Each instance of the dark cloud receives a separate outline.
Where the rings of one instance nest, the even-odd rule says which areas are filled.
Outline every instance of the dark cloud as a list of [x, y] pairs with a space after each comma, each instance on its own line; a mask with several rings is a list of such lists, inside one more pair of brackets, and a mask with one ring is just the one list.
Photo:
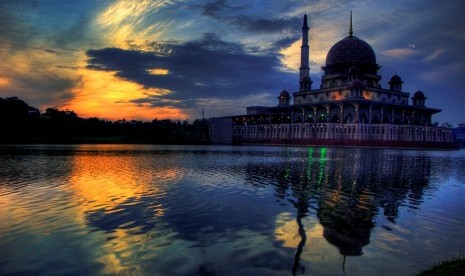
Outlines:
[[201, 10], [202, 14], [221, 21], [229, 25], [235, 26], [247, 32], [256, 33], [281, 33], [286, 31], [294, 32], [299, 30], [295, 27], [301, 23], [301, 18], [294, 17], [288, 18], [263, 17], [264, 15], [258, 13], [251, 16], [243, 13], [252, 9], [246, 5], [240, 6], [232, 5], [226, 0], [216, 0], [205, 4], [194, 6]]
[[61, 53], [57, 51], [49, 49], [37, 47], [33, 47], [33, 49], [44, 51], [44, 52], [57, 55], [60, 55]]
[[202, 9], [204, 15], [206, 15], [215, 18], [220, 18], [228, 12], [232, 10], [233, 11], [238, 12], [239, 8], [233, 8], [230, 4], [229, 6], [228, 1], [224, 0], [217, 0], [210, 2], [203, 5], [198, 5], [199, 8]]
[[0, 1], [0, 48], [4, 49], [8, 49], [10, 51], [16, 51], [25, 48], [29, 47], [28, 42], [33, 38], [37, 36], [39, 32], [38, 32], [36, 27], [24, 20], [21, 20], [21, 9], [26, 8], [20, 3], [13, 3], [13, 1]]
[[247, 31], [251, 32], [260, 33], [279, 33], [285, 31], [297, 32], [300, 30], [295, 26], [299, 26], [299, 22], [301, 25], [301, 18], [296, 18], [284, 19], [282, 18], [278, 19], [274, 19], [257, 18], [249, 16], [242, 15], [230, 19], [231, 23], [242, 28]]
[[[125, 50], [117, 48], [109, 48], [87, 51], [89, 69], [111, 71], [116, 71], [116, 76], [142, 85], [148, 88], [168, 89], [173, 93], [163, 96], [148, 95], [144, 98], [132, 100], [135, 103], [149, 103], [155, 106], [174, 106], [183, 108], [195, 106], [197, 101], [204, 98], [237, 99], [261, 91], [275, 91], [280, 84], [294, 81], [295, 75], [279, 71], [281, 64], [279, 60], [280, 55], [274, 52], [262, 53], [260, 55], [249, 53], [241, 44], [222, 41], [217, 35], [207, 34], [201, 39], [181, 44], [164, 45], [171, 50], [169, 55], [160, 55], [155, 52], [145, 52], [134, 50]], [[161, 68], [169, 70], [169, 75], [152, 75], [147, 71], [156, 68]]]
[[301, 33], [295, 34], [295, 35], [278, 40], [273, 43], [273, 49], [278, 50], [289, 47], [289, 46], [301, 37]]
[[229, 4], [227, 0], [216, 0], [200, 5], [193, 5], [194, 7], [199, 8], [202, 10], [203, 15], [205, 15], [213, 18], [220, 19], [226, 16], [231, 13], [236, 13], [243, 9], [242, 8], [235, 6]]

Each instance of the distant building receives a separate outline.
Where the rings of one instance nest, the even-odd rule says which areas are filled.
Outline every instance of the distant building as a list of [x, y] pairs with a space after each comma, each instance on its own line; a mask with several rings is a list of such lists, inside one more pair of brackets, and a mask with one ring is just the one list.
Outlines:
[[[309, 29], [305, 14], [302, 29], [301, 61], [299, 79], [299, 91], [292, 93], [293, 98], [287, 90], [279, 92], [277, 105], [272, 107], [258, 106], [247, 107], [247, 115], [211, 119], [211, 142], [220, 143], [230, 140], [235, 143], [280, 144], [339, 145], [344, 146], [427, 147], [453, 147], [452, 129], [432, 126], [432, 116], [442, 110], [426, 107], [426, 95], [421, 90], [414, 93], [409, 105], [410, 94], [402, 90], [403, 80], [396, 74], [390, 78], [388, 89], [380, 85], [381, 76], [377, 74], [380, 67], [376, 62], [375, 52], [367, 42], [353, 35], [351, 15], [349, 35], [332, 46], [326, 57], [326, 65], [322, 67], [324, 72], [319, 89], [312, 89], [312, 81], [310, 77], [308, 33]], [[232, 137], [221, 137], [230, 133]]]
[[458, 125], [458, 128], [454, 128], [453, 131], [455, 138], [456, 142], [460, 145], [461, 148], [465, 148], [465, 123], [463, 123]]

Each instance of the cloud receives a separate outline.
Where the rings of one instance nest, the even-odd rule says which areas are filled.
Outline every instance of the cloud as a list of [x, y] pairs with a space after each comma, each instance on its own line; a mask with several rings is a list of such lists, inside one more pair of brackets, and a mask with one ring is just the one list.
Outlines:
[[299, 30], [295, 27], [301, 23], [300, 18], [296, 18], [284, 19], [282, 18], [278, 19], [270, 18], [272, 19], [258, 18], [251, 17], [249, 16], [242, 15], [231, 19], [231, 23], [242, 28], [247, 31], [251, 32], [262, 33], [278, 33], [286, 31], [295, 32]]
[[435, 51], [426, 57], [425, 56], [424, 61], [429, 62], [431, 62], [438, 59], [438, 58], [444, 54], [445, 50], [446, 49], [439, 49]]
[[[81, 11], [89, 4], [89, 0], [82, 0], [78, 6], [72, 6], [73, 13], [65, 13], [71, 6], [65, 3], [53, 3], [45, 1], [0, 1], [0, 57], [2, 61], [0, 65], [0, 79], [8, 79], [8, 83], [0, 86], [0, 97], [16, 96], [39, 108], [54, 106], [73, 97], [72, 89], [81, 82], [81, 77], [68, 70], [62, 69], [77, 67], [76, 60], [80, 58], [83, 53], [76, 49], [78, 45], [71, 43], [77, 39], [82, 43], [86, 43], [78, 30], [86, 30], [87, 24], [79, 25], [74, 19], [78, 17]], [[91, 14], [91, 10], [87, 9], [87, 14]], [[70, 26], [76, 27], [70, 30]], [[63, 18], [67, 19], [61, 22]]]
[[[396, 71], [401, 75], [407, 89], [421, 87], [428, 93], [431, 77], [440, 91], [449, 91], [452, 98], [461, 99], [461, 81], [465, 76], [463, 71], [455, 68], [465, 67], [465, 57], [462, 53], [465, 39], [465, 18], [461, 13], [465, 8], [465, 1], [451, 1], [444, 3], [432, 0], [390, 1], [317, 0], [308, 2], [271, 0], [247, 1], [215, 0], [156, 0], [128, 1], [124, 0], [106, 1], [80, 0], [78, 5], [71, 1], [40, 0], [36, 1], [0, 1], [0, 96], [18, 96], [35, 106], [47, 103], [57, 106], [72, 99], [84, 105], [96, 97], [77, 98], [94, 92], [107, 95], [122, 107], [127, 103], [135, 113], [139, 106], [151, 116], [148, 110], [165, 107], [193, 110], [202, 103], [219, 104], [222, 108], [207, 108], [212, 111], [227, 115], [227, 110], [237, 113], [240, 106], [274, 103], [275, 96], [284, 85], [292, 92], [297, 89], [300, 60], [300, 30], [303, 14], [308, 13], [311, 70], [314, 87], [318, 87], [320, 69], [331, 46], [348, 34], [349, 12], [352, 9], [355, 35], [371, 44], [376, 53], [386, 80]], [[114, 99], [112, 93], [117, 84], [124, 84], [126, 91], [123, 98]], [[251, 97], [258, 94], [272, 96], [269, 100]], [[447, 117], [448, 107], [432, 104], [443, 109]], [[238, 103], [243, 99], [249, 99], [249, 104]], [[437, 73], [433, 72], [446, 69], [448, 74]], [[177, 110], [171, 110], [172, 114], [183, 115]], [[90, 104], [86, 114], [92, 114]], [[107, 85], [99, 78], [113, 83]], [[95, 103], [100, 108], [104, 103]], [[82, 82], [96, 82], [87, 85]], [[124, 116], [130, 117], [129, 110]]]
[[[275, 33], [284, 33], [289, 32], [294, 34], [299, 32], [298, 26], [301, 24], [301, 19], [302, 13], [298, 16], [288, 16], [276, 17], [276, 14], [271, 14], [267, 12], [259, 13], [260, 12], [250, 13], [251, 10], [256, 11], [252, 3], [239, 5], [235, 1], [235, 5], [231, 4], [226, 0], [214, 0], [214, 1], [198, 5], [192, 5], [201, 10], [202, 14], [226, 23], [233, 26], [238, 27], [242, 30], [247, 32], [264, 34]], [[286, 3], [286, 5], [276, 4], [274, 6], [279, 6], [282, 11], [294, 5]], [[269, 7], [273, 6], [270, 2], [265, 5]], [[258, 7], [258, 11], [264, 8], [262, 7]]]
[[[191, 41], [181, 44], [165, 44], [164, 48], [169, 48], [169, 54], [160, 55], [155, 51], [126, 50], [117, 48], [107, 48], [87, 51], [88, 61], [87, 69], [110, 71], [115, 71], [117, 77], [136, 83], [148, 88], [164, 89], [171, 92], [160, 95], [149, 95], [147, 97], [131, 99], [132, 103], [143, 103], [158, 107], [166, 106], [184, 108], [195, 108], [201, 99], [214, 98], [221, 100], [231, 100], [246, 97], [259, 91], [273, 91], [284, 83], [294, 82], [295, 75], [280, 71], [280, 55], [274, 52], [268, 52], [257, 54], [249, 53], [241, 43], [227, 42], [222, 40], [215, 34], [205, 34], [201, 39]], [[154, 68], [165, 68], [164, 74], [151, 74], [150, 70]]]
[[381, 52], [383, 54], [389, 57], [396, 58], [405, 58], [405, 57], [414, 55], [416, 53], [415, 50], [409, 47], [410, 48], [400, 48], [385, 50]]

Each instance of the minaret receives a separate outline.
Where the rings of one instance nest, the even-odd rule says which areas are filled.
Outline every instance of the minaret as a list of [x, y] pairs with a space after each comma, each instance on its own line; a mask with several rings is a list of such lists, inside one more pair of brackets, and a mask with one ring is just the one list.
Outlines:
[[305, 13], [302, 29], [302, 35], [301, 58], [301, 63], [300, 70], [299, 87], [300, 87], [299, 91], [302, 91], [311, 90], [311, 86], [312, 82], [310, 78], [309, 71], [310, 71], [309, 64], [309, 55], [308, 34], [309, 28], [307, 22], [307, 16]]

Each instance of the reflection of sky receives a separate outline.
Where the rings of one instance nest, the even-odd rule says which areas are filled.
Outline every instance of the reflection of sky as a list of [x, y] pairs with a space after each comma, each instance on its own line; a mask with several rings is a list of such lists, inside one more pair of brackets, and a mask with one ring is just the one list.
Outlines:
[[[103, 145], [84, 146], [33, 146], [0, 151], [0, 181], [7, 184], [0, 185], [0, 248], [0, 259], [10, 260], [12, 264], [0, 264], [0, 268], [24, 267], [25, 271], [60, 271], [64, 274], [74, 272], [86, 274], [145, 273], [167, 271], [177, 274], [214, 273], [227, 274], [233, 271], [243, 274], [260, 273], [281, 275], [290, 272], [296, 257], [301, 261], [298, 270], [307, 273], [341, 273], [344, 253], [348, 246], [361, 247], [362, 256], [346, 256], [346, 272], [350, 274], [373, 274], [388, 261], [398, 263], [397, 272], [412, 273], [423, 267], [459, 253], [465, 246], [457, 237], [462, 237], [465, 223], [462, 216], [464, 187], [460, 179], [465, 157], [459, 153], [364, 149], [253, 147], [207, 147]], [[305, 231], [306, 240], [300, 253], [296, 254], [302, 240], [301, 230]], [[31, 251], [38, 252], [40, 259], [31, 255], [21, 258], [22, 254]], [[76, 259], [81, 260], [79, 265], [70, 262]], [[350, 243], [340, 244], [350, 239]]]
[[354, 11], [354, 34], [372, 44], [377, 56], [377, 62], [381, 65], [382, 87], [388, 87], [388, 80], [396, 72], [403, 78], [405, 90], [412, 93], [421, 88], [428, 97], [428, 105], [443, 109], [437, 120], [441, 122], [461, 123], [461, 103], [465, 101], [460, 85], [463, 75], [464, 60], [462, 53], [464, 36], [462, 11], [464, 7], [463, 1], [448, 1], [447, 5], [431, 0], [412, 0], [401, 5], [378, 0], [369, 5], [363, 2], [351, 1], [344, 3], [332, 0], [306, 2], [213, 0], [151, 1], [97, 1], [83, 0], [76, 3], [64, 1], [39, 0], [35, 1], [0, 1], [0, 97], [17, 96], [42, 109], [52, 106], [74, 109], [81, 116], [94, 116], [111, 119], [198, 118], [203, 107], [208, 117], [245, 113], [244, 107], [251, 104], [274, 105], [276, 96], [283, 86], [289, 91], [297, 91], [297, 80], [300, 57], [300, 29], [304, 12], [308, 14], [310, 29], [310, 64], [314, 87], [318, 87], [326, 55], [331, 46], [347, 35], [349, 11]]

